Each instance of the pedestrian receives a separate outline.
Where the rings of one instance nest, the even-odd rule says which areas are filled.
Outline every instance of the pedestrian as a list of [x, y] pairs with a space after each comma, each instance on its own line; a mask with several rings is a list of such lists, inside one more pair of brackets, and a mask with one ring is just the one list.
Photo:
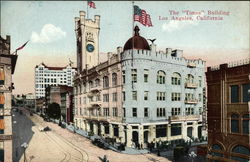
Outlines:
[[141, 143], [141, 149], [143, 149], [143, 143]]
[[160, 149], [157, 150], [157, 155], [160, 156]]

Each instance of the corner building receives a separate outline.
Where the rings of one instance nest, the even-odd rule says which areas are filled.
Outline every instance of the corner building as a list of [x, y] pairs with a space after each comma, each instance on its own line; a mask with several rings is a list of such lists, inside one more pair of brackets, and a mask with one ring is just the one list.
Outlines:
[[157, 52], [155, 43], [149, 45], [146, 39], [140, 36], [138, 25], [134, 29], [134, 36], [125, 43], [124, 48], [118, 47], [116, 53], [108, 52], [108, 61], [99, 64], [99, 44], [100, 16], [95, 16], [95, 20], [85, 19], [85, 12], [80, 11], [80, 17], [75, 18], [77, 46], [77, 73], [74, 79], [74, 95], [75, 105], [74, 118], [75, 126], [88, 132], [91, 132], [104, 138], [112, 138], [117, 142], [125, 143], [130, 148], [133, 142], [143, 144], [143, 147], [147, 147], [147, 143], [160, 141], [189, 140], [192, 138], [200, 138], [202, 135], [202, 114], [204, 109], [203, 104], [205, 81], [204, 70], [205, 62], [201, 60], [188, 60], [184, 58], [182, 50], [174, 50], [167, 48], [165, 52]]

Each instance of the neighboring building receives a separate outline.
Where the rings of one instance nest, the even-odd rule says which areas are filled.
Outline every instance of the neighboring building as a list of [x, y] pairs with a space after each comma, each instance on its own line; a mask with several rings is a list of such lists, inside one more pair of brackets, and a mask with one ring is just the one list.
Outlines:
[[44, 112], [45, 106], [45, 98], [43, 97], [41, 98], [36, 99], [36, 111], [41, 113], [44, 114], [45, 110]]
[[36, 99], [43, 97], [45, 97], [45, 88], [46, 88], [51, 85], [55, 86], [58, 85], [62, 85], [73, 86], [73, 78], [76, 72], [76, 69], [70, 66], [72, 65], [70, 64], [65, 67], [50, 67], [44, 64], [45, 63], [40, 63], [42, 64], [36, 66], [35, 69], [35, 89]]
[[226, 162], [237, 160], [241, 162], [248, 162], [250, 155], [250, 146], [249, 142], [250, 134], [249, 128], [250, 116], [250, 108], [248, 104], [250, 101], [250, 60], [246, 60], [227, 64], [223, 64], [219, 66], [215, 67], [208, 67], [206, 74], [207, 82], [208, 95], [207, 106], [208, 112], [207, 116], [208, 124], [208, 149], [209, 153], [208, 158], [212, 161], [228, 161]]
[[[60, 85], [56, 86], [50, 86], [46, 88], [45, 103], [46, 101], [45, 108], [48, 108], [49, 105], [53, 103], [55, 103], [59, 104], [61, 111], [62, 118], [65, 122], [66, 121], [66, 117], [67, 111], [71, 111], [73, 103], [72, 102], [72, 95], [73, 87], [71, 87], [63, 85]], [[72, 121], [72, 117], [73, 116], [68, 116], [70, 120], [70, 117]]]
[[62, 121], [69, 123], [69, 122], [73, 122], [73, 87], [67, 87], [63, 92], [62, 90], [60, 94], [61, 96], [61, 104], [60, 108], [61, 108]]
[[199, 138], [202, 136], [202, 128], [203, 96], [203, 90], [205, 87], [205, 62], [201, 60], [188, 60], [183, 57], [182, 50], [174, 50], [167, 48], [165, 52], [157, 52], [155, 43], [149, 45], [145, 38], [140, 36], [138, 26], [135, 27], [135, 35], [125, 43], [124, 48], [118, 47], [116, 54], [108, 53], [108, 61], [99, 64], [99, 42], [100, 16], [95, 16], [95, 20], [85, 19], [85, 12], [80, 11], [80, 17], [75, 18], [75, 27], [77, 43], [77, 73], [74, 80], [74, 90], [75, 106], [74, 117], [75, 125], [84, 130], [103, 137], [113, 138], [118, 142], [126, 143], [130, 148], [133, 142], [143, 144], [145, 148], [147, 143], [161, 141], [178, 141], [181, 139], [190, 140], [190, 137]]
[[25, 95], [25, 107], [29, 109], [30, 110], [35, 112], [35, 105], [36, 99], [34, 94], [33, 93], [29, 93]]
[[6, 39], [3, 39], [0, 35], [0, 161], [8, 162], [12, 162], [12, 118], [11, 114], [12, 102], [11, 104], [12, 96], [12, 88], [13, 90], [12, 81], [12, 74], [14, 73], [17, 57], [17, 55], [11, 55], [10, 52], [10, 35], [9, 37], [8, 35]]

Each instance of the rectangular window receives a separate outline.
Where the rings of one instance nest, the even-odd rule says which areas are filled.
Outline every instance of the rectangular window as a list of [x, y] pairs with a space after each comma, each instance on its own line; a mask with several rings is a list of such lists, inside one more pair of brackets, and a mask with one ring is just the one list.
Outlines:
[[144, 117], [149, 117], [148, 108], [146, 106], [144, 109]]
[[203, 101], [202, 100], [202, 94], [199, 94], [199, 102]]
[[103, 94], [103, 102], [109, 102], [109, 94]]
[[235, 103], [239, 102], [239, 89], [238, 85], [232, 85], [231, 88], [231, 103]]
[[243, 93], [243, 102], [249, 102], [250, 100], [250, 84], [244, 84], [242, 85]]
[[132, 83], [137, 83], [137, 69], [131, 69], [131, 73]]
[[185, 109], [186, 116], [187, 115], [193, 115], [194, 113], [194, 108], [189, 108], [191, 107]]
[[194, 98], [194, 94], [188, 93], [186, 93], [185, 96], [185, 101], [194, 101], [195, 99]]
[[157, 115], [156, 113], [157, 117], [165, 117], [166, 115], [165, 108], [157, 108]]
[[144, 91], [144, 100], [148, 100], [148, 91]]
[[117, 101], [117, 93], [113, 93], [112, 96], [112, 98], [114, 102]]
[[164, 92], [157, 92], [157, 100], [160, 101], [165, 101], [165, 97], [166, 93]]
[[148, 69], [144, 69], [144, 83], [148, 83], [148, 78], [149, 70]]
[[172, 108], [172, 112], [171, 113], [173, 116], [180, 115], [180, 108]]
[[4, 69], [3, 67], [0, 67], [0, 85], [4, 85], [5, 80], [5, 76]]
[[0, 116], [0, 134], [4, 134], [4, 128], [5, 130], [4, 123], [4, 116]]
[[126, 95], [124, 91], [122, 92], [123, 96], [122, 94], [123, 98], [123, 101], [127, 100], [126, 99]]
[[132, 100], [137, 100], [137, 91], [132, 91]]
[[181, 130], [182, 132], [181, 128], [181, 124], [171, 124], [171, 136], [181, 135]]
[[0, 108], [4, 108], [5, 100], [4, 93], [0, 93]]
[[172, 93], [172, 101], [180, 101], [181, 99], [181, 93]]
[[167, 135], [167, 125], [156, 125], [156, 138], [162, 137], [166, 137]]
[[126, 110], [124, 106], [123, 109], [123, 117], [126, 117]]
[[199, 76], [199, 87], [203, 86], [202, 85], [202, 78], [203, 77]]
[[137, 108], [133, 108], [132, 111], [132, 115], [133, 117], [137, 117]]
[[199, 107], [199, 115], [202, 115], [203, 111], [202, 107]]
[[126, 82], [125, 77], [125, 70], [123, 70], [122, 73], [122, 80], [123, 84], [125, 84], [125, 80]]
[[103, 108], [103, 116], [109, 116], [109, 108]]
[[118, 116], [117, 107], [113, 107], [113, 116], [116, 117]]
[[105, 134], [109, 134], [109, 125], [107, 124], [104, 125]]

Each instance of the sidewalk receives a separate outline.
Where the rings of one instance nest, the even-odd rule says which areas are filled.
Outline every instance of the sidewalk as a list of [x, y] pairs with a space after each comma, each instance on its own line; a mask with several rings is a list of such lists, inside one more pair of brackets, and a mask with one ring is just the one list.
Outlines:
[[[89, 134], [85, 131], [81, 129], [77, 129], [72, 125], [68, 125], [67, 123], [63, 122], [61, 123], [64, 124], [65, 124], [67, 129], [80, 135], [91, 140], [97, 139], [96, 138], [101, 140], [105, 145], [106, 146], [108, 146], [108, 148], [114, 151], [125, 154], [137, 155], [138, 154], [146, 154], [150, 153], [149, 150], [145, 149], [141, 149], [139, 150], [134, 148], [126, 147], [125, 146], [125, 150], [121, 151], [115, 146], [111, 145], [105, 141], [102, 137], [96, 135], [90, 136], [87, 135]], [[59, 120], [55, 120], [55, 121], [58, 125], [59, 121]]]

